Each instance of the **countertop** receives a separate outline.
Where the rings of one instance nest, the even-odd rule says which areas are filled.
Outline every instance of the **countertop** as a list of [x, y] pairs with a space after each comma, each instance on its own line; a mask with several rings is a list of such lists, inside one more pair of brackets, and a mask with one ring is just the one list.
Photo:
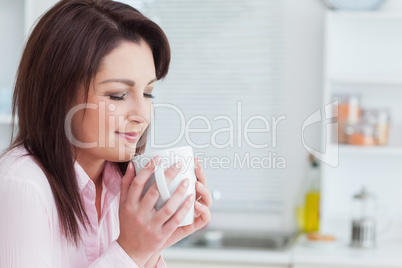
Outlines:
[[224, 262], [239, 263], [271, 264], [290, 265], [291, 261], [291, 250], [281, 251], [263, 250], [229, 249], [215, 249], [211, 248], [207, 249], [203, 248], [192, 248], [172, 247], [167, 249], [163, 253], [163, 257], [167, 259], [185, 261], [189, 260], [194, 261]]
[[300, 265], [332, 265], [336, 267], [340, 267], [344, 266], [351, 267], [359, 267], [402, 268], [402, 241], [391, 240], [378, 242], [376, 247], [372, 249], [361, 249], [349, 247], [349, 241], [340, 241], [328, 246], [316, 246], [306, 242], [305, 236], [301, 236], [292, 249], [292, 263]]
[[247, 263], [281, 265], [287, 266], [294, 265], [300, 265], [304, 266], [313, 265], [339, 267], [343, 266], [352, 267], [402, 268], [402, 241], [380, 241], [375, 249], [357, 249], [349, 247], [347, 242], [340, 241], [330, 246], [322, 246], [312, 245], [306, 242], [305, 236], [300, 236], [292, 247], [285, 251], [225, 249], [213, 249], [172, 247], [165, 250], [163, 254], [165, 259], [185, 261], [187, 260], [196, 261], [223, 262], [232, 263]]

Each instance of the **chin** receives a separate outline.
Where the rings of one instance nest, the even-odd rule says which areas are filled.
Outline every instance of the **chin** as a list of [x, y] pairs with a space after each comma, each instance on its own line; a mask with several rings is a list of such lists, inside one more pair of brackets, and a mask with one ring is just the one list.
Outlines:
[[126, 162], [130, 160], [134, 157], [136, 150], [135, 146], [131, 146], [132, 148], [125, 146], [120, 146], [117, 148], [109, 149], [107, 155], [106, 159], [107, 161], [116, 162]]

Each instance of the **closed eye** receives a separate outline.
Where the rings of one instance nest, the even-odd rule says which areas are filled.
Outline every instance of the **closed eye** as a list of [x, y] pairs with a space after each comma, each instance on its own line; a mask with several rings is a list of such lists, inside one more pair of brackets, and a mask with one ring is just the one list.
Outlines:
[[[111, 100], [120, 101], [125, 100], [126, 93], [124, 93], [124, 94], [120, 96], [114, 95], [109, 95], [109, 97]], [[143, 93], [143, 96], [146, 98], [153, 99], [154, 97], [155, 96], [149, 93]]]
[[146, 93], [143, 93], [143, 96], [146, 98], [150, 98], [150, 99], [154, 98], [154, 95]]
[[118, 96], [114, 95], [110, 95], [109, 98], [112, 100], [120, 101], [124, 100], [124, 99], [126, 95], [126, 93], [122, 94], [124, 95]]

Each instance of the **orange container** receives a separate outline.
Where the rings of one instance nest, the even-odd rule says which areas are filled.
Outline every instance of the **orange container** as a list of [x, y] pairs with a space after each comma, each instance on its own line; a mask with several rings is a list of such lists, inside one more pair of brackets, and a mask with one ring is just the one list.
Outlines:
[[366, 123], [363, 122], [357, 125], [347, 127], [346, 134], [347, 132], [347, 140], [348, 144], [360, 146], [369, 146], [376, 145], [375, 131], [375, 127], [373, 125]]
[[338, 117], [337, 115], [338, 131], [338, 138], [337, 143], [347, 143], [346, 127], [349, 125], [353, 125], [358, 123], [361, 117], [360, 98], [357, 96], [337, 96], [336, 99], [338, 100], [337, 111]]

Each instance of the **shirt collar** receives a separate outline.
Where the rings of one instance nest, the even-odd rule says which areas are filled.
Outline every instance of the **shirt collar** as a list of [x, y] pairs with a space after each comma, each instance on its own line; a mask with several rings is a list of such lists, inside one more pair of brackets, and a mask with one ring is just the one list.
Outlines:
[[117, 164], [112, 162], [106, 161], [104, 170], [103, 175], [103, 182], [107, 189], [111, 194], [115, 196], [119, 194], [120, 193], [120, 189], [122, 176]]
[[[102, 177], [103, 184], [106, 188], [106, 190], [111, 194], [115, 196], [119, 194], [120, 190], [120, 185], [122, 176], [117, 165], [112, 162], [106, 161], [103, 172], [103, 179]], [[93, 185], [93, 187], [88, 188], [95, 190], [93, 182], [81, 166], [76, 160], [74, 166], [75, 171], [79, 189], [81, 193], [85, 187], [89, 184]]]

